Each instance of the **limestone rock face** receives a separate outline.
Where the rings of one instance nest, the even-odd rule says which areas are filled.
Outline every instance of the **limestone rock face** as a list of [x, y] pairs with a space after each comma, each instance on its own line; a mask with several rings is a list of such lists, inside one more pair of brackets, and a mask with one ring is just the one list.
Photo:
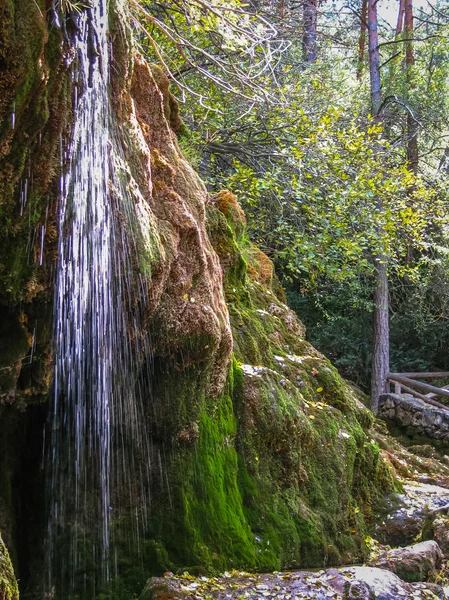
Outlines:
[[[122, 124], [142, 143], [130, 160], [134, 166], [138, 158], [139, 187], [145, 207], [142, 218], [151, 219], [153, 238], [157, 237], [156, 257], [152, 269], [148, 308], [151, 313], [150, 327], [153, 333], [155, 352], [159, 358], [177, 354], [180, 369], [191, 361], [198, 363], [203, 360], [211, 364], [209, 390], [211, 396], [222, 392], [227, 375], [232, 342], [228, 312], [224, 298], [221, 266], [207, 236], [205, 207], [209, 199], [205, 187], [179, 150], [175, 136], [166, 119], [164, 96], [148, 64], [140, 57], [136, 55], [130, 89], [130, 104], [132, 111], [127, 115], [128, 121]], [[158, 79], [162, 89], [168, 89], [168, 80], [157, 70]]]

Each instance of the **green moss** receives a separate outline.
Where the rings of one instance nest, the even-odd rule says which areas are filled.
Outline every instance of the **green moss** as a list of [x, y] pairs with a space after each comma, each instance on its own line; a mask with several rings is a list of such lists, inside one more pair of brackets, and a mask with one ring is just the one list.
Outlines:
[[252, 533], [245, 519], [240, 492], [237, 483], [238, 464], [236, 451], [233, 443], [236, 432], [236, 425], [230, 397], [225, 395], [219, 403], [213, 417], [203, 413], [201, 417], [195, 469], [190, 485], [184, 489], [183, 495], [185, 510], [186, 526], [190, 530], [193, 543], [193, 550], [199, 564], [212, 566], [222, 570], [232, 564], [248, 568], [254, 567], [256, 563]]
[[[169, 563], [190, 570], [199, 564], [204, 569], [220, 570], [239, 565], [253, 569], [256, 565], [253, 537], [245, 518], [240, 491], [237, 484], [238, 458], [235, 446], [235, 440], [237, 423], [233, 411], [231, 395], [234, 384], [234, 369], [231, 369], [228, 383], [224, 392], [217, 399], [208, 399], [203, 392], [192, 404], [190, 394], [192, 388], [176, 388], [185, 395], [176, 394], [178, 407], [184, 400], [189, 402], [185, 410], [181, 409], [177, 418], [168, 417], [171, 429], [177, 426], [181, 434], [188, 429], [190, 420], [190, 430], [196, 431], [190, 440], [187, 436], [178, 436], [168, 463], [170, 486], [169, 510], [164, 500], [158, 505], [153, 525], [157, 537], [163, 542]], [[192, 423], [197, 424], [197, 429], [192, 428]]]
[[26, 356], [30, 346], [27, 330], [21, 322], [19, 316], [9, 309], [0, 305], [0, 391], [8, 391], [14, 387], [19, 372], [22, 359]]
[[[367, 436], [373, 423], [373, 417], [330, 363], [303, 340], [300, 324], [280, 300], [275, 277], [270, 275], [267, 258], [263, 256], [264, 280], [260, 282], [260, 253], [252, 250], [240, 228], [235, 232], [232, 219], [227, 218], [211, 206], [208, 213], [209, 232], [224, 269], [226, 294], [229, 304], [236, 358], [242, 363], [256, 366], [245, 375], [241, 372], [233, 396], [235, 414], [238, 422], [236, 444], [239, 456], [239, 484], [246, 518], [256, 538], [257, 567], [263, 569], [335, 564], [363, 558], [365, 552], [364, 541], [375, 504], [387, 489], [394, 489], [394, 481], [376, 446]], [[244, 255], [247, 268], [240, 270], [236, 267]]]
[[4, 543], [0, 535], [0, 597], [4, 600], [19, 600], [19, 592], [17, 582], [14, 575], [14, 572], [8, 552]]

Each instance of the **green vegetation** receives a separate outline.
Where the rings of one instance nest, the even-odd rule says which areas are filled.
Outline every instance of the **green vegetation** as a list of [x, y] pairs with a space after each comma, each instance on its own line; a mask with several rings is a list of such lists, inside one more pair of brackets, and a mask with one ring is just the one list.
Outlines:
[[0, 595], [3, 600], [19, 600], [19, 592], [17, 583], [15, 579], [13, 569], [9, 555], [1, 536], [0, 537]]
[[[416, 30], [410, 17], [395, 31], [396, 19], [378, 20], [382, 91], [380, 116], [371, 117], [367, 42], [368, 34], [360, 20], [366, 3], [323, 5], [314, 35], [306, 18], [315, 4], [305, 1], [298, 5], [263, 3], [246, 7], [245, 28], [234, 34], [239, 21], [228, 22], [226, 8], [220, 1], [212, 11], [208, 3], [153, 5], [142, 0], [141, 23], [147, 34], [139, 26], [135, 33], [145, 52], [156, 60], [161, 55], [175, 85], [186, 95], [182, 113], [189, 130], [188, 153], [212, 192], [228, 188], [236, 194], [247, 215], [249, 237], [273, 260], [292, 301], [307, 323], [309, 339], [337, 362], [343, 373], [369, 390], [373, 344], [372, 324], [374, 307], [375, 256], [384, 255], [390, 280], [391, 368], [400, 370], [447, 369], [446, 353], [440, 351], [447, 345], [448, 221], [449, 212], [447, 154], [449, 19], [445, 5], [413, 8]], [[270, 66], [257, 78], [242, 79], [240, 71], [247, 66], [250, 40], [258, 35], [271, 46]], [[229, 84], [231, 60], [239, 71], [232, 94]], [[179, 53], [178, 36], [184, 40], [183, 52]]]

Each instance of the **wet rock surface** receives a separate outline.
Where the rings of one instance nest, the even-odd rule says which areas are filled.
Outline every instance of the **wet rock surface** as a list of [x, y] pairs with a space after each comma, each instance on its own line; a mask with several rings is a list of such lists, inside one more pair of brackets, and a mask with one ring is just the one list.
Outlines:
[[437, 569], [442, 565], [443, 554], [438, 544], [434, 540], [426, 541], [410, 546], [388, 550], [375, 559], [369, 562], [368, 566], [386, 569], [394, 573], [405, 581], [412, 582], [424, 581]]
[[[247, 598], [257, 600], [271, 599], [276, 600], [310, 599], [321, 600], [335, 599], [354, 600], [396, 600], [400, 598], [417, 600], [446, 598], [443, 588], [435, 584], [415, 583], [406, 583], [393, 573], [383, 569], [371, 567], [351, 567], [338, 569], [330, 569], [313, 572], [298, 571], [292, 572], [254, 575], [240, 572], [225, 573], [222, 577], [213, 578], [184, 576], [179, 578], [150, 579], [140, 600], [168, 600], [180, 598], [179, 589], [185, 599], [202, 600], [206, 598], [220, 600], [242, 600]], [[156, 593], [146, 591], [158, 589]]]
[[[404, 494], [395, 494], [392, 498], [392, 512], [384, 519], [378, 523], [374, 531], [374, 537], [383, 544], [387, 544], [393, 547], [410, 545], [420, 534], [427, 516], [431, 513], [449, 504], [449, 490], [439, 486], [418, 482], [409, 481], [404, 486]], [[395, 503], [398, 508], [394, 508]]]

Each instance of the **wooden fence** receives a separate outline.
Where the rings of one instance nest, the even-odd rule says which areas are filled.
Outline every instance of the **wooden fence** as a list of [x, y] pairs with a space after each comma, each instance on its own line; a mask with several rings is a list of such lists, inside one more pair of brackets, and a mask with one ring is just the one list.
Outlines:
[[436, 397], [444, 397], [449, 398], [449, 386], [437, 387], [417, 380], [420, 379], [436, 379], [449, 377], [449, 372], [426, 372], [422, 373], [388, 373], [387, 380], [394, 385], [394, 393], [400, 394], [404, 391], [430, 404], [444, 409], [449, 410], [449, 404], [445, 405], [435, 400]]

